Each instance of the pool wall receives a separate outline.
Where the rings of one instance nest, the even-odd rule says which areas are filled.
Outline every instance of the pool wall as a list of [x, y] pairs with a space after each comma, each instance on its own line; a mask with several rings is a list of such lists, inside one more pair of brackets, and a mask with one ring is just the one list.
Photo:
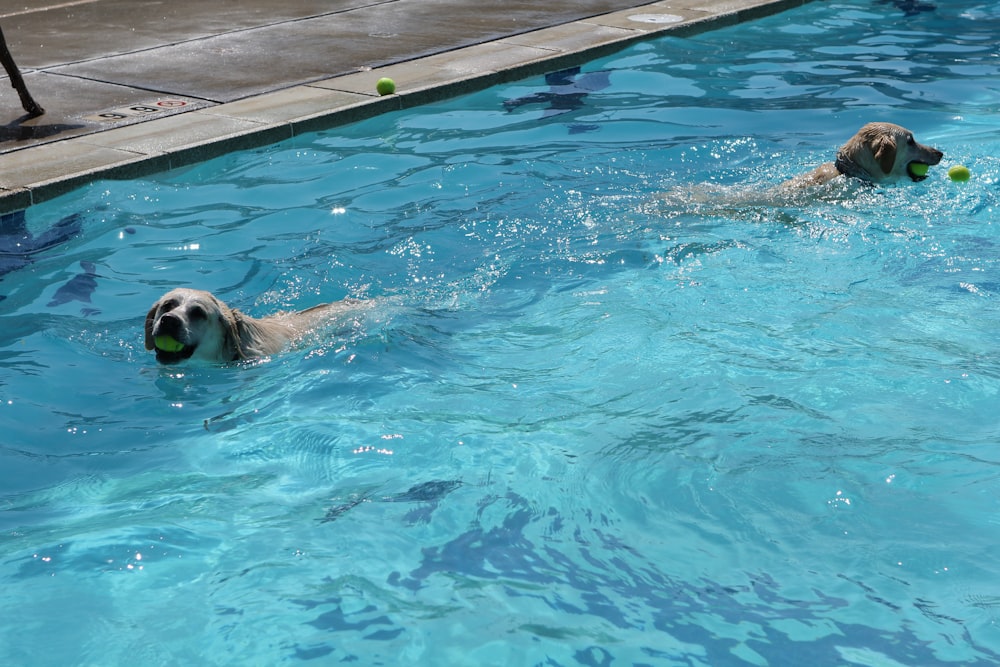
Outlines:
[[[286, 88], [238, 100], [0, 154], [0, 214], [20, 210], [61, 195], [97, 179], [129, 179], [188, 165], [237, 150], [250, 149], [289, 139], [297, 135], [359, 121], [386, 112], [421, 105], [609, 55], [637, 41], [662, 35], [686, 36], [772, 14], [805, 4], [810, 0], [667, 0], [528, 32], [416, 59], [401, 60], [385, 66]], [[397, 81], [397, 94], [379, 98], [374, 89], [374, 82], [384, 75]]]

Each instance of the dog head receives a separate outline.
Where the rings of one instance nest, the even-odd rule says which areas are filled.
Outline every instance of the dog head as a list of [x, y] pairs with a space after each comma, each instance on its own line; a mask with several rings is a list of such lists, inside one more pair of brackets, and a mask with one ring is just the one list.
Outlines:
[[926, 174], [917, 174], [913, 169], [914, 164], [937, 165], [944, 155], [940, 150], [918, 143], [909, 129], [890, 123], [876, 122], [865, 125], [839, 151], [837, 157], [837, 169], [842, 173], [876, 183], [900, 181], [906, 179], [916, 182], [926, 179]]
[[[240, 357], [238, 342], [238, 312], [231, 309], [209, 292], [179, 287], [162, 296], [150, 309], [145, 320], [145, 349], [156, 350], [156, 359], [162, 363], [175, 363], [192, 357], [215, 362], [232, 361]], [[156, 345], [157, 338], [170, 337], [182, 347], [176, 350], [161, 349]]]

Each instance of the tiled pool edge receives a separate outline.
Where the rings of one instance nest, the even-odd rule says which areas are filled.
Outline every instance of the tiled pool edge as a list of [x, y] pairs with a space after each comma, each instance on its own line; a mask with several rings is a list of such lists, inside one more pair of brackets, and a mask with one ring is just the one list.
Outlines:
[[[258, 96], [33, 147], [3, 155], [0, 159], [0, 213], [15, 211], [52, 199], [96, 180], [137, 178], [210, 159], [236, 150], [257, 148], [307, 133], [367, 119], [389, 111], [413, 107], [488, 88], [494, 85], [567, 67], [614, 53], [636, 42], [667, 34], [683, 37], [758, 18], [806, 4], [812, 0], [667, 0], [530, 32], [414, 60], [280, 90]], [[373, 84], [381, 75], [393, 78], [399, 86], [395, 95], [378, 97]], [[674, 16], [681, 19], [671, 23], [641, 23], [628, 18], [639, 14]]]

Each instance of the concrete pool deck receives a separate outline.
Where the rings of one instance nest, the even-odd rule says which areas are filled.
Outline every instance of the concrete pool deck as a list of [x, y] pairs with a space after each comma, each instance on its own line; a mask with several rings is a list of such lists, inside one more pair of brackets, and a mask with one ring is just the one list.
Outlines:
[[[236, 3], [171, 0], [167, 3], [126, 0], [21, 0], [0, 10], [0, 26], [32, 96], [47, 112], [29, 119], [5, 73], [0, 74], [0, 213], [21, 210], [100, 178], [133, 178], [201, 161], [235, 150], [266, 145], [302, 134], [485, 88], [495, 84], [579, 64], [648, 37], [667, 33], [683, 36], [755, 18], [804, 4], [810, 0], [551, 0], [543, 10], [530, 0], [281, 0], [242, 0]], [[396, 95], [378, 96], [374, 83], [381, 77], [391, 77], [397, 84]]]

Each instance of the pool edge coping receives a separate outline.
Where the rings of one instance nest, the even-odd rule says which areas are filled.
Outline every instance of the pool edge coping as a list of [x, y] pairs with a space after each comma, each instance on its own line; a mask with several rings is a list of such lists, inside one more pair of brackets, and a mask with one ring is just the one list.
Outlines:
[[[685, 37], [757, 19], [809, 3], [813, 0], [662, 0], [652, 3], [553, 26], [367, 70], [293, 86], [255, 96], [25, 148], [0, 155], [0, 214], [26, 209], [99, 180], [120, 180], [143, 177], [206, 161], [233, 151], [260, 148], [310, 132], [326, 130], [380, 115], [483, 90], [492, 86], [580, 64], [587, 61], [610, 55], [636, 43], [667, 35]], [[384, 75], [397, 81], [397, 93], [380, 97], [374, 89], [375, 81]], [[641, 23], [628, 18], [643, 13], [677, 16], [680, 20], [668, 23]]]

